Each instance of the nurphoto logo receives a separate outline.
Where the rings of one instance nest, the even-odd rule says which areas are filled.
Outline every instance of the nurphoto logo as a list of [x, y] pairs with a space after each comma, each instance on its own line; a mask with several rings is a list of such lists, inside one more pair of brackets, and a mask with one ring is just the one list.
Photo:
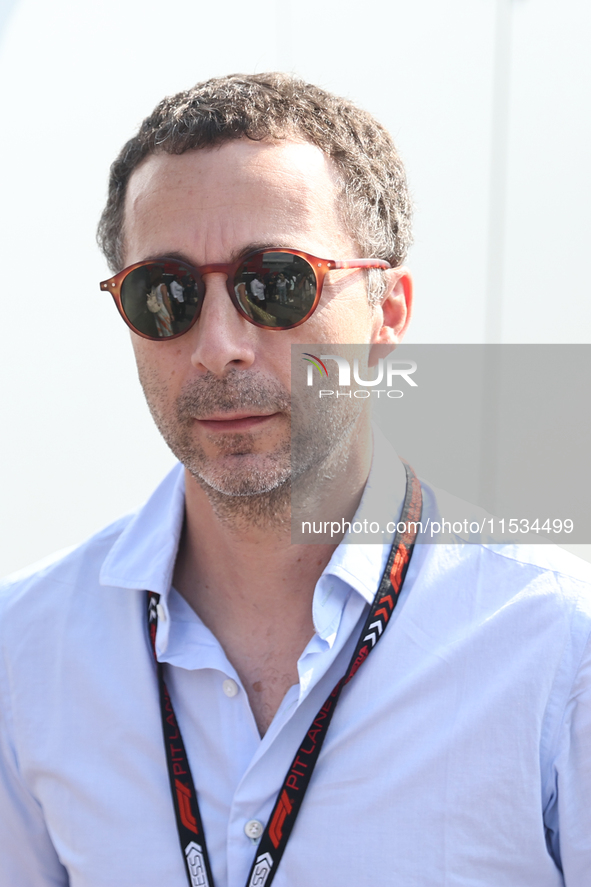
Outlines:
[[[382, 393], [393, 400], [404, 396], [404, 391], [393, 387], [402, 380], [412, 387], [418, 387], [417, 383], [411, 377], [417, 369], [417, 362], [410, 360], [402, 361], [390, 358], [379, 358], [375, 368], [376, 378], [364, 380], [360, 378], [359, 358], [353, 358], [353, 380], [360, 387], [353, 391], [344, 392], [337, 390], [319, 389], [319, 398], [333, 396], [342, 397], [370, 398], [373, 393], [379, 398]], [[302, 359], [308, 363], [307, 372], [307, 387], [313, 387], [315, 378], [314, 369], [316, 369], [322, 381], [329, 378], [329, 371], [324, 362], [330, 360], [336, 362], [338, 370], [338, 387], [351, 388], [351, 362], [341, 355], [329, 354], [324, 354], [319, 357], [309, 353], [304, 353]], [[381, 384], [386, 384], [386, 388], [377, 388]]]

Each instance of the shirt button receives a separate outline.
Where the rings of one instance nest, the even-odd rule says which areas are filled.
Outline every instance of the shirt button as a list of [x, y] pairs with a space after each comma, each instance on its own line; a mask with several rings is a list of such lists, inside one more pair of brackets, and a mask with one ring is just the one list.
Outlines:
[[167, 617], [166, 612], [162, 604], [158, 603], [156, 608], [157, 612], [158, 619], [163, 622], [165, 622]]
[[225, 679], [222, 685], [223, 691], [227, 697], [231, 698], [235, 696], [238, 692], [239, 688], [236, 682], [232, 679]]
[[263, 826], [261, 822], [253, 819], [253, 820], [248, 821], [244, 827], [244, 831], [247, 837], [253, 840], [258, 840], [262, 835], [264, 830]]

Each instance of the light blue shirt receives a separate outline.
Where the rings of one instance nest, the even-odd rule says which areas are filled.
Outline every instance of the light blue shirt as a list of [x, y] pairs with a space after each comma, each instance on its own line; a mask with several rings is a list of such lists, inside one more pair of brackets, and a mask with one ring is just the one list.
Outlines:
[[[313, 717], [344, 670], [385, 563], [389, 545], [340, 545], [316, 586], [312, 608], [316, 632], [298, 662], [299, 682], [288, 691], [267, 733], [260, 739], [247, 696], [220, 644], [170, 584], [185, 505], [181, 466], [172, 471], [138, 514], [114, 524], [59, 561], [6, 584], [0, 599], [0, 887], [187, 887], [166, 771], [155, 671], [146, 630], [146, 588], [162, 595], [157, 645], [184, 738], [199, 797], [216, 887], [244, 887], [256, 845], [247, 834], [266, 822], [286, 770]], [[350, 884], [384, 887], [585, 887], [591, 885], [591, 576], [586, 563], [550, 546], [490, 546], [465, 543], [417, 546], [399, 602], [382, 640], [343, 693], [273, 887], [343, 887]], [[358, 514], [370, 514], [375, 497], [391, 496], [393, 519], [399, 514], [404, 478], [400, 462], [378, 453]], [[435, 493], [424, 485], [426, 514], [436, 512]]]

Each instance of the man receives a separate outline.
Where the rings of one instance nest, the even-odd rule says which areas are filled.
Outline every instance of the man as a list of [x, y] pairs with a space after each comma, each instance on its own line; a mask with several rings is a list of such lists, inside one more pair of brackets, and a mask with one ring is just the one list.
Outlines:
[[266, 286], [258, 272], [251, 281], [250, 286], [251, 292], [254, 298], [258, 300], [259, 306], [264, 309], [266, 306], [266, 301], [265, 294]]
[[276, 287], [279, 298], [279, 302], [282, 306], [286, 304], [286, 297], [288, 285], [288, 282], [283, 273], [279, 273], [277, 280]]
[[173, 301], [173, 309], [176, 321], [179, 322], [183, 320], [185, 316], [185, 309], [184, 288], [180, 282], [174, 279], [170, 283], [170, 290]]
[[[591, 677], [589, 581], [583, 563], [543, 547], [417, 544], [408, 567], [409, 547], [385, 545], [291, 545], [289, 484], [320, 481], [347, 519], [359, 519], [387, 501], [394, 521], [408, 513], [405, 486], [413, 502], [418, 486], [378, 438], [372, 458], [369, 419], [361, 409], [308, 416], [290, 396], [291, 346], [355, 343], [366, 347], [368, 365], [402, 339], [410, 317], [412, 286], [403, 262], [409, 240], [409, 200], [400, 160], [388, 134], [363, 110], [294, 78], [276, 74], [219, 78], [162, 102], [114, 163], [99, 238], [115, 276], [103, 283], [130, 328], [139, 374], [154, 419], [180, 463], [139, 512], [100, 533], [66, 558], [6, 585], [1, 612], [1, 885], [103, 887], [199, 884], [260, 885], [477, 885], [481, 887], [588, 887], [591, 869]], [[196, 318], [167, 341], [156, 341], [133, 315], [135, 265], [153, 272], [192, 276], [198, 293]], [[314, 299], [294, 300], [289, 328], [269, 303], [264, 320], [249, 314], [236, 289], [251, 263], [271, 263], [276, 252], [314, 283]], [[374, 599], [385, 613], [357, 658], [358, 641]], [[424, 515], [436, 509], [435, 492], [422, 485]], [[336, 701], [332, 691], [343, 675], [351, 678]], [[299, 426], [292, 471], [291, 420]], [[326, 739], [312, 771], [320, 734]], [[199, 807], [195, 808], [189, 772], [193, 775]]]

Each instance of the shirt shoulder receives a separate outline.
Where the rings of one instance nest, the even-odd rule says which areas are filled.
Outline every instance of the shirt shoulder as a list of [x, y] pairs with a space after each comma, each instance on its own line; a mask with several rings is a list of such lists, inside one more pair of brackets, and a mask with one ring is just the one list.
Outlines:
[[[497, 657], [512, 660], [517, 655], [529, 656], [550, 674], [564, 671], [563, 691], [571, 684], [591, 632], [591, 564], [554, 544], [522, 541], [502, 544], [465, 534], [450, 542], [433, 542], [428, 534], [422, 533], [419, 537], [407, 579], [416, 582], [414, 594], [410, 595], [411, 610], [422, 625], [438, 626], [438, 631], [428, 630], [450, 641], [473, 637], [484, 643], [484, 636], [497, 651]], [[441, 500], [434, 488], [424, 483], [424, 517], [442, 514]], [[462, 503], [462, 513], [473, 519], [466, 503]], [[449, 508], [450, 497], [444, 498], [445, 510]]]
[[131, 514], [121, 518], [104, 528], [76, 547], [59, 551], [0, 580], [0, 636], [2, 629], [2, 624], [11, 612], [18, 613], [22, 607], [28, 609], [33, 599], [47, 599], [58, 591], [61, 597], [69, 589], [73, 591], [85, 586], [99, 584], [99, 573], [107, 554], [135, 516]]
[[528, 576], [535, 577], [539, 575], [545, 576], [548, 580], [566, 589], [570, 587], [579, 589], [584, 593], [591, 590], [591, 563], [554, 544], [505, 544], [501, 545], [487, 544], [482, 546], [490, 555], [491, 559], [497, 559], [506, 564], [506, 568], [524, 572]]
[[160, 591], [153, 574], [157, 573], [161, 586], [166, 583], [178, 541], [184, 513], [184, 484], [182, 466], [176, 465], [157, 487], [145, 504], [134, 512], [120, 518], [95, 534], [79, 546], [53, 555], [0, 581], [0, 639], [2, 623], [9, 612], [31, 611], [30, 604], [35, 600], [45, 609], [64, 600], [64, 596], [75, 593], [77, 597], [83, 596], [85, 590], [92, 591], [109, 586], [126, 589], [149, 588]]
[[420, 546], [431, 551], [431, 556], [422, 558], [424, 568], [423, 581], [435, 580], [438, 587], [442, 581], [450, 588], [461, 589], [473, 603], [478, 600], [485, 613], [492, 613], [521, 601], [529, 601], [531, 605], [545, 610], [548, 614], [561, 612], [572, 617], [591, 630], [591, 564], [554, 544], [497, 544], [464, 542], [456, 544], [439, 544]]
[[[527, 588], [554, 595], [563, 602], [581, 599], [583, 608], [588, 607], [591, 597], [591, 563], [552, 542], [542, 542], [534, 533], [510, 543], [498, 543], [487, 531], [491, 516], [481, 508], [464, 501], [446, 492], [422, 483], [424, 498], [423, 524], [433, 519], [441, 522], [441, 515], [449, 513], [461, 516], [463, 520], [453, 525], [453, 531], [439, 544], [430, 532], [419, 536], [419, 540], [440, 550], [442, 557], [436, 559], [440, 567], [454, 565], [471, 584], [477, 577], [479, 587], [487, 587], [489, 594], [500, 600], [510, 599]], [[473, 536], [471, 526], [480, 526], [481, 530]], [[471, 528], [457, 533], [456, 525]]]

